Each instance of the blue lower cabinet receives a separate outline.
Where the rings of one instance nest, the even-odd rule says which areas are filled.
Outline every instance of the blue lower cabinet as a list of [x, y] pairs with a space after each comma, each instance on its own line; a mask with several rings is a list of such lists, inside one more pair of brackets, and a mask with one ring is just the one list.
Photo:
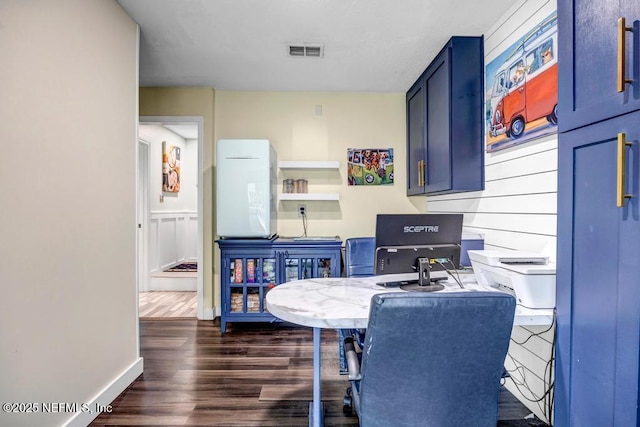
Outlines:
[[640, 369], [640, 163], [640, 111], [560, 134], [558, 144], [558, 225], [557, 286], [557, 336], [555, 386], [554, 426], [638, 426], [638, 409]]
[[273, 287], [288, 281], [319, 277], [338, 277], [341, 273], [341, 240], [337, 238], [332, 240], [300, 240], [285, 238], [274, 239], [222, 239], [217, 241], [221, 254], [221, 296], [222, 300], [221, 327], [222, 333], [226, 332], [227, 322], [272, 322], [278, 320], [267, 311], [265, 298], [267, 293]]

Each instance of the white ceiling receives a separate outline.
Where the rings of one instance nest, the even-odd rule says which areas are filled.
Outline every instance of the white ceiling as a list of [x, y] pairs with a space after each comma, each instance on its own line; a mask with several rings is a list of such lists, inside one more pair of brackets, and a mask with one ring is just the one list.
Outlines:
[[178, 123], [174, 122], [167, 123], [161, 122], [155, 122], [143, 121], [139, 123], [139, 128], [145, 128], [154, 129], [155, 127], [159, 127], [164, 128], [172, 132], [186, 140], [193, 140], [198, 139], [198, 127], [197, 123], [191, 122]]
[[[512, 0], [215, 0], [117, 0], [141, 29], [140, 64], [140, 86], [209, 86], [221, 90], [372, 92], [405, 92], [452, 35], [482, 35], [514, 4]], [[320, 44], [324, 46], [324, 56], [320, 58], [288, 57], [288, 44]]]
[[197, 124], [164, 124], [163, 126], [168, 129], [185, 139], [198, 139], [198, 128]]

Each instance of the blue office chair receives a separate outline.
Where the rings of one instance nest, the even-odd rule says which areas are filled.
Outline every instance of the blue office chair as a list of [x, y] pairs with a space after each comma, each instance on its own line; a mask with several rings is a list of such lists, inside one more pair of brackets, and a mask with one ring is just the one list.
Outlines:
[[359, 237], [357, 238], [350, 238], [345, 240], [345, 273], [346, 277], [370, 276], [374, 275], [375, 241], [375, 237]]
[[362, 426], [420, 426], [457, 427], [461, 426], [496, 427], [498, 414], [498, 398], [502, 371], [509, 344], [516, 304], [513, 295], [497, 292], [458, 292], [406, 293], [395, 292], [375, 295], [372, 300], [361, 363], [359, 363], [351, 337], [345, 339], [351, 386], [345, 401], [351, 399]]
[[[375, 241], [375, 237], [358, 237], [356, 238], [349, 238], [345, 240], [345, 277], [364, 277], [374, 275]], [[354, 336], [358, 342], [362, 342], [364, 336], [362, 331], [346, 329], [338, 329], [339, 340], [340, 374], [347, 374], [347, 366], [343, 343], [345, 338], [349, 336]]]

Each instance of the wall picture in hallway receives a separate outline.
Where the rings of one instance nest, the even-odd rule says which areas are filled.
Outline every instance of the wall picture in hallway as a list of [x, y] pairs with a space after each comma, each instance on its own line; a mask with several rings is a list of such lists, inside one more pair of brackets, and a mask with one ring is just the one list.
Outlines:
[[180, 189], [180, 147], [166, 143], [166, 141], [162, 141], [162, 167], [163, 179], [162, 190], [165, 192], [172, 192], [177, 193]]

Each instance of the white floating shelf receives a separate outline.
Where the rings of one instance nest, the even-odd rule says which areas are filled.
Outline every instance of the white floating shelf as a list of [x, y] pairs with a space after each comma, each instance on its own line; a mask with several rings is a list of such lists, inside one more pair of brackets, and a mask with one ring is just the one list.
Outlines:
[[279, 161], [277, 166], [281, 169], [339, 169], [339, 161]]
[[309, 200], [332, 201], [339, 201], [339, 193], [282, 193], [278, 195], [279, 200], [283, 201], [288, 200]]

